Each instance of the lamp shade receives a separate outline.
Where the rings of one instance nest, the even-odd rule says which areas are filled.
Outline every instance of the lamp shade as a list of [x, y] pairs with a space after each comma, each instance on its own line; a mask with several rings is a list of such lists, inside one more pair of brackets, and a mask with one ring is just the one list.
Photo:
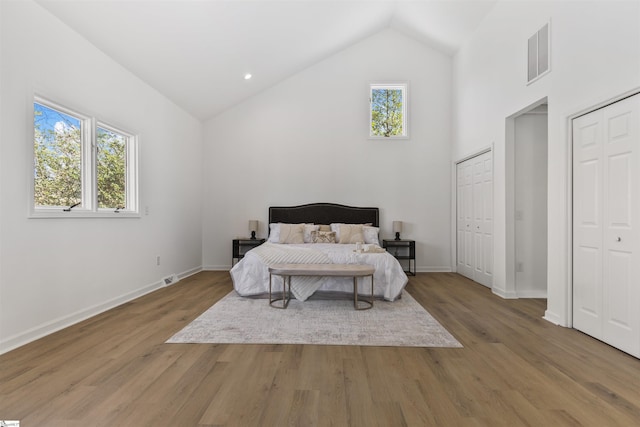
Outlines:
[[402, 221], [393, 221], [392, 225], [394, 234], [395, 233], [401, 233], [402, 231], [402, 225], [403, 225]]
[[258, 230], [259, 223], [258, 220], [249, 220], [249, 230], [251, 234], [251, 237], [249, 237], [253, 240], [256, 239], [256, 233]]

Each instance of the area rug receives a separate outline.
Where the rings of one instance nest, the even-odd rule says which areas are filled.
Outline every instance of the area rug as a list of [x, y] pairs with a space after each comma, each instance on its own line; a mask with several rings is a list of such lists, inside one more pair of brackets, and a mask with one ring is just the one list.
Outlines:
[[231, 292], [166, 342], [169, 343], [224, 343], [255, 344], [302, 344], [423, 347], [463, 347], [460, 343], [418, 303], [408, 292], [404, 291], [401, 299], [394, 302], [376, 301], [372, 309], [359, 311], [353, 309], [353, 301], [313, 299], [305, 301], [291, 300], [287, 309], [278, 309], [270, 307], [267, 300], [239, 297], [235, 291]]

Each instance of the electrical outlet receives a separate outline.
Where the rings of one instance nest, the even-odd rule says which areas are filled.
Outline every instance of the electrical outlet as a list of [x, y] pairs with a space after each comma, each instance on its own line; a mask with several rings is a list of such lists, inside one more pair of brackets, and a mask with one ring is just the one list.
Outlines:
[[149, 206], [145, 206], [145, 207], [144, 211], [146, 216], [150, 215], [149, 214]]
[[157, 266], [160, 266], [160, 256], [157, 256], [156, 258], [156, 262]]

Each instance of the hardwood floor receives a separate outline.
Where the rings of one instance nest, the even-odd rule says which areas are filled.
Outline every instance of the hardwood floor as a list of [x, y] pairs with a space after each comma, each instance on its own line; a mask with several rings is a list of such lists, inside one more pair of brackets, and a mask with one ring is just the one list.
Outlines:
[[47, 337], [0, 356], [0, 419], [21, 419], [21, 426], [286, 426], [627, 426], [640, 425], [640, 361], [574, 330], [555, 326], [541, 319], [546, 306], [543, 300], [504, 300], [459, 275], [446, 273], [423, 273], [411, 278], [407, 290], [465, 346], [461, 349], [336, 346], [163, 344], [173, 335], [233, 288], [227, 272], [203, 272]]

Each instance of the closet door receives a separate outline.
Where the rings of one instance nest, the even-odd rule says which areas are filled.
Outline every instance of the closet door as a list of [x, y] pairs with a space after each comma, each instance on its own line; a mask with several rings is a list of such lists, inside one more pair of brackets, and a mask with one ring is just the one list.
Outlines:
[[601, 337], [602, 311], [602, 235], [603, 231], [602, 214], [603, 206], [602, 201], [603, 195], [602, 112], [599, 110], [573, 120], [573, 288], [573, 322], [575, 328], [596, 337]]
[[604, 226], [603, 247], [605, 258], [603, 264], [603, 334], [612, 345], [636, 355], [640, 355], [640, 276], [638, 272], [640, 233], [640, 177], [638, 160], [640, 137], [640, 95], [619, 102], [604, 109], [604, 193], [607, 198], [604, 202]]
[[482, 284], [488, 287], [492, 287], [493, 257], [493, 172], [492, 153], [488, 152], [473, 159], [474, 161], [474, 183], [473, 187], [474, 209], [473, 216], [474, 248], [475, 258], [473, 279], [477, 282]]
[[625, 351], [640, 357], [640, 271], [638, 267], [640, 248], [640, 190], [639, 151], [640, 137], [640, 95], [636, 95], [574, 120], [573, 126], [574, 144], [574, 261], [573, 269], [574, 313], [574, 327]]
[[493, 173], [491, 152], [487, 152], [460, 163], [457, 166], [457, 263], [457, 272], [488, 287], [492, 287], [493, 255]]
[[473, 240], [472, 224], [473, 216], [473, 167], [472, 163], [467, 161], [457, 164], [457, 204], [456, 208], [457, 212], [457, 272], [469, 278], [473, 279], [474, 265]]

